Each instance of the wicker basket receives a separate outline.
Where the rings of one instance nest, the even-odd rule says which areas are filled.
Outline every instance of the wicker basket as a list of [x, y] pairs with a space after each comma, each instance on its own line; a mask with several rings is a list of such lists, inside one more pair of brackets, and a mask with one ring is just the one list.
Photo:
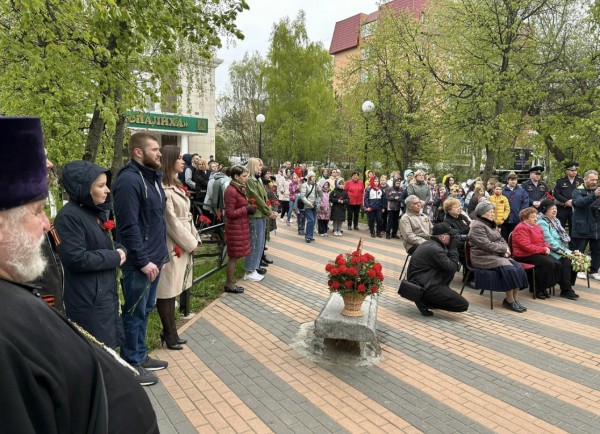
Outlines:
[[366, 297], [366, 294], [352, 293], [345, 293], [341, 295], [344, 301], [344, 307], [341, 312], [341, 315], [348, 317], [362, 317], [363, 313], [361, 307]]

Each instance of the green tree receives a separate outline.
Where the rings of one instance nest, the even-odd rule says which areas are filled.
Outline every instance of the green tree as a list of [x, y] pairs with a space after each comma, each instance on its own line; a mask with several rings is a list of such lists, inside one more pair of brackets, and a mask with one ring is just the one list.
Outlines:
[[293, 22], [286, 18], [274, 25], [268, 56], [268, 64], [265, 71], [265, 84], [268, 97], [268, 107], [263, 132], [267, 133], [268, 140], [265, 149], [265, 154], [279, 160], [291, 159], [296, 161], [325, 160], [327, 156], [324, 150], [331, 142], [333, 131], [333, 122], [336, 112], [334, 96], [332, 88], [332, 59], [321, 43], [309, 42], [305, 25], [305, 14], [301, 11]]
[[[408, 12], [401, 9], [394, 12], [381, 11], [377, 22], [370, 24], [370, 33], [361, 46], [360, 56], [353, 60], [345, 72], [341, 92], [350, 125], [361, 125], [369, 121], [369, 136], [351, 134], [350, 146], [362, 156], [364, 143], [368, 144], [368, 160], [370, 166], [376, 161], [382, 162], [386, 171], [393, 169], [405, 170], [416, 162], [424, 162], [432, 166], [439, 160], [441, 155], [435, 135], [438, 109], [436, 101], [436, 85], [424, 61], [425, 40], [422, 35], [422, 25]], [[368, 119], [362, 119], [361, 105], [364, 100], [372, 100], [375, 106], [375, 114]]]
[[[9, 67], [0, 72], [1, 95], [10, 97], [0, 102], [0, 110], [7, 113], [40, 115], [43, 119], [47, 138], [59, 141], [69, 138], [76, 149], [68, 154], [71, 159], [83, 150], [83, 157], [94, 162], [103, 143], [105, 147], [105, 158], [111, 158], [115, 149], [113, 168], [118, 168], [122, 163], [121, 153], [124, 135], [124, 112], [134, 107], [143, 107], [148, 99], [165, 103], [167, 95], [180, 94], [182, 85], [201, 87], [198, 70], [221, 44], [221, 37], [243, 37], [234, 24], [237, 14], [248, 8], [246, 0], [228, 0], [217, 2], [209, 0], [185, 0], [167, 3], [154, 0], [92, 0], [87, 2], [22, 0], [1, 3], [0, 63]], [[8, 95], [5, 89], [13, 83], [18, 83]]]
[[229, 70], [230, 88], [226, 94], [219, 98], [218, 103], [220, 126], [223, 132], [224, 145], [233, 153], [248, 153], [252, 155], [258, 155], [258, 141], [259, 133], [255, 115], [266, 112], [267, 106], [267, 97], [264, 82], [264, 71], [266, 67], [266, 60], [261, 57], [259, 53], [256, 52], [250, 55], [246, 53], [241, 61], [232, 63]]
[[560, 14], [542, 15], [534, 23], [536, 31], [540, 36], [540, 40], [547, 43], [540, 45], [538, 66], [536, 70], [539, 93], [530, 110], [532, 117], [532, 128], [538, 133], [537, 140], [547, 148], [549, 154], [559, 163], [575, 158], [583, 163], [597, 161], [600, 156], [599, 147], [600, 143], [598, 110], [600, 82], [598, 71], [600, 55], [600, 36], [589, 1], [566, 5]]
[[[473, 156], [482, 149], [485, 162], [483, 177], [487, 179], [493, 172], [499, 156], [516, 143], [529, 140], [526, 135], [530, 122], [529, 109], [538, 96], [539, 91], [534, 80], [536, 76], [534, 65], [538, 58], [539, 36], [531, 24], [538, 16], [552, 14], [564, 4], [563, 0], [441, 0], [429, 16], [427, 31], [431, 48], [429, 58], [432, 73], [445, 92], [445, 116], [444, 121], [450, 135], [456, 138], [462, 137], [463, 143], [470, 143]], [[433, 65], [432, 59], [436, 59], [437, 65]]]

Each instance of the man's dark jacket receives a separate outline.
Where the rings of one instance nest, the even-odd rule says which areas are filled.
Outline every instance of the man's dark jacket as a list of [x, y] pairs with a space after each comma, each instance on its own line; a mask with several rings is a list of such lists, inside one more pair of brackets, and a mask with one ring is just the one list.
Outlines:
[[84, 338], [59, 312], [34, 295], [37, 291], [34, 287], [0, 279], [0, 355], [0, 406], [2, 413], [0, 420], [0, 432], [29, 434], [40, 433], [77, 433], [104, 434], [121, 432], [126, 433], [158, 433], [156, 417], [148, 397], [135, 378], [134, 373], [122, 366], [111, 356], [97, 345]]
[[589, 190], [585, 189], [585, 185], [582, 185], [574, 190], [572, 198], [574, 211], [572, 219], [572, 225], [571, 236], [577, 238], [596, 239], [600, 239], [600, 199], [594, 195], [594, 190]]
[[162, 172], [143, 166], [132, 160], [121, 170], [114, 184], [113, 192], [117, 231], [117, 241], [125, 246], [128, 252], [126, 261], [122, 268], [132, 268], [141, 269], [151, 262], [159, 266], [169, 259], [166, 244], [166, 226], [164, 216], [166, 205], [166, 198], [162, 185]]
[[448, 248], [440, 241], [436, 237], [432, 237], [431, 239], [419, 245], [413, 254], [408, 269], [408, 280], [418, 284], [424, 288], [427, 289], [437, 285], [448, 285], [459, 268], [459, 256], [456, 247]]

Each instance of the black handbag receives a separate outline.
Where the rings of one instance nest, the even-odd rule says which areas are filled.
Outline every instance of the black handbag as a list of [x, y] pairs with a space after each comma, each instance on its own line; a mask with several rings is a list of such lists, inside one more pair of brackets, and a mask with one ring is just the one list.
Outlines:
[[398, 292], [402, 297], [412, 301], [416, 302], [420, 301], [422, 297], [425, 290], [424, 288], [417, 284], [408, 280], [402, 280], [399, 288]]

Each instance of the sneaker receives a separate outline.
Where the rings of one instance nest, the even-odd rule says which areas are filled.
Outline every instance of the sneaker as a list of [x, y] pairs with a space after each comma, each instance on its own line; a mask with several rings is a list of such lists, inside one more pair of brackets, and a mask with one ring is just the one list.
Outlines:
[[145, 370], [150, 371], [156, 371], [164, 369], [168, 367], [168, 362], [150, 358], [147, 354], [145, 359], [141, 362], [141, 365]]
[[592, 273], [594, 274], [590, 274], [590, 278], [591, 277], [596, 280], [600, 280], [600, 273]]
[[256, 270], [250, 273], [246, 273], [243, 278], [243, 280], [247, 280], [254, 281], [258, 282], [264, 279], [264, 276], [256, 272]]
[[582, 279], [587, 279], [586, 273], [584, 272], [578, 272], [577, 274], [577, 278]]
[[145, 386], [150, 386], [158, 383], [158, 377], [154, 374], [145, 369], [141, 364], [134, 367], [138, 374], [136, 377], [136, 379], [140, 385]]

